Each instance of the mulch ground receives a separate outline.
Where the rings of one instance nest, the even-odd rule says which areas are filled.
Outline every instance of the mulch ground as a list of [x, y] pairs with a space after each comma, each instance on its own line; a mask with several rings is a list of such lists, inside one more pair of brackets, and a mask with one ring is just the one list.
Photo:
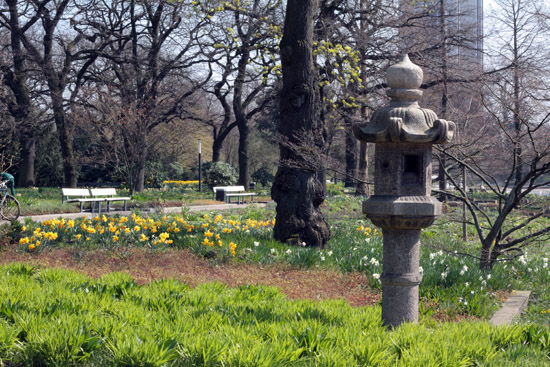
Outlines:
[[348, 274], [324, 269], [297, 269], [282, 265], [264, 266], [252, 264], [215, 264], [204, 259], [199, 258], [188, 250], [174, 250], [152, 251], [146, 249], [134, 248], [115, 251], [80, 251], [73, 249], [54, 249], [42, 251], [38, 253], [28, 253], [16, 251], [16, 245], [2, 245], [0, 252], [0, 266], [15, 262], [23, 262], [41, 266], [61, 268], [78, 271], [95, 278], [110, 272], [124, 272], [132, 276], [138, 283], [143, 284], [159, 279], [171, 278], [180, 280], [192, 286], [207, 282], [221, 282], [233, 287], [248, 284], [259, 284], [277, 287], [291, 299], [310, 299], [314, 300], [335, 299], [343, 299], [355, 307], [373, 305], [379, 302], [381, 296], [378, 292], [367, 287], [367, 281], [364, 275], [355, 273]]

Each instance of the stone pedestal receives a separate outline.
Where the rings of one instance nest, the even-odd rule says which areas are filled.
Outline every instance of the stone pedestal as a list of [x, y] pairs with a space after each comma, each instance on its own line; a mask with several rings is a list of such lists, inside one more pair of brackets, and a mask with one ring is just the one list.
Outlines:
[[383, 272], [380, 278], [382, 285], [383, 296], [382, 299], [382, 317], [384, 324], [392, 326], [398, 325], [404, 322], [418, 322], [418, 290], [422, 277], [419, 271], [420, 230], [391, 230], [383, 229], [384, 240], [383, 257]]

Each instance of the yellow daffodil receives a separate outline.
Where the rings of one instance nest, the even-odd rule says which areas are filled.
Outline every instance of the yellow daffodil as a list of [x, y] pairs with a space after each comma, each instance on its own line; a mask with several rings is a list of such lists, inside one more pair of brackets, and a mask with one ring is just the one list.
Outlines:
[[229, 250], [232, 256], [235, 256], [236, 254], [235, 250], [237, 246], [235, 243], [231, 242], [230, 242], [229, 246]]
[[169, 234], [165, 232], [159, 235], [159, 240], [162, 244], [163, 243], [169, 238]]

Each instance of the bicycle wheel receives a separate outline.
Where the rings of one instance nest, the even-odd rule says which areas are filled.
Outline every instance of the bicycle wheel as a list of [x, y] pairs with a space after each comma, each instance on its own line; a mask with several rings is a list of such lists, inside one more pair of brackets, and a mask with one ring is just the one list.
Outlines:
[[19, 202], [13, 196], [8, 194], [5, 197], [2, 203], [2, 207], [0, 209], [0, 216], [6, 220], [12, 221], [15, 220], [19, 217], [20, 213], [20, 209]]

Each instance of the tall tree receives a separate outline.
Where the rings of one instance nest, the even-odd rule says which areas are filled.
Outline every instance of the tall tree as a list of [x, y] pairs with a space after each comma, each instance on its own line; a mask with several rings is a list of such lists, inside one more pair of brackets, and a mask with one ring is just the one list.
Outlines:
[[[449, 193], [466, 204], [471, 216], [470, 224], [474, 227], [481, 246], [479, 257], [481, 269], [489, 270], [499, 261], [523, 255], [523, 248], [531, 243], [549, 240], [550, 228], [545, 218], [545, 205], [531, 204], [538, 200], [536, 193], [538, 188], [550, 184], [550, 145], [548, 79], [550, 72], [546, 61], [550, 56], [550, 50], [546, 41], [550, 36], [547, 21], [550, 10], [542, 1], [500, 0], [495, 3], [500, 7], [491, 24], [495, 32], [489, 35], [490, 39], [487, 56], [498, 70], [487, 72], [480, 98], [486, 111], [485, 117], [480, 124], [464, 129], [460, 145], [446, 151], [446, 155], [455, 167], [465, 167], [469, 175], [479, 182], [498, 199], [498, 207], [490, 210], [479, 205], [469, 197], [460, 184], [458, 169], [453, 172], [449, 166], [446, 173], [459, 193]], [[530, 207], [531, 212], [523, 221], [512, 215], [523, 207]]]
[[[280, 161], [271, 194], [277, 205], [276, 224], [274, 228], [274, 235], [277, 240], [322, 247], [326, 244], [330, 237], [329, 226], [320, 209], [325, 197], [325, 183], [319, 180], [318, 171], [306, 169], [308, 158], [304, 148], [302, 153], [290, 148], [289, 144], [298, 143], [305, 136], [313, 146], [322, 149], [325, 142], [319, 120], [320, 104], [317, 83], [316, 71], [313, 61], [313, 26], [318, 6], [318, 0], [288, 0], [287, 5], [283, 37], [280, 46], [283, 77], [283, 87], [280, 104], [281, 118], [279, 132], [284, 142], [280, 144]], [[300, 167], [287, 164], [287, 162], [297, 162]]]
[[491, 47], [491, 51], [496, 51], [497, 61], [510, 69], [499, 73], [502, 82], [499, 87], [508, 98], [506, 103], [509, 103], [511, 108], [506, 107], [515, 135], [513, 150], [515, 173], [515, 181], [519, 183], [525, 174], [526, 164], [523, 157], [524, 148], [521, 139], [524, 128], [523, 120], [530, 109], [528, 102], [531, 90], [541, 84], [526, 84], [532, 82], [531, 75], [541, 71], [541, 64], [545, 63], [548, 55], [547, 47], [544, 47], [543, 34], [547, 33], [540, 28], [546, 26], [542, 22], [549, 9], [544, 7], [544, 2], [539, 1], [513, 0], [500, 0], [495, 2], [499, 10], [491, 14], [491, 20], [497, 24], [498, 34], [494, 34], [499, 38], [496, 42], [497, 47]]
[[[186, 101], [208, 81], [213, 72], [208, 66], [209, 58], [202, 57], [198, 51], [202, 46], [199, 41], [206, 37], [202, 28], [206, 21], [193, 16], [193, 1], [143, 0], [117, 0], [99, 4], [89, 12], [86, 25], [102, 38], [107, 46], [97, 54], [100, 59], [93, 73], [88, 73], [86, 79], [89, 84], [98, 87], [106, 84], [112, 95], [109, 100], [120, 105], [118, 111], [123, 115], [130, 105], [139, 113], [139, 125], [125, 124], [129, 128], [133, 126], [135, 130], [124, 137], [128, 145], [126, 151], [132, 151], [133, 159], [127, 160], [125, 164], [132, 164], [124, 170], [135, 173], [136, 177], [132, 181], [130, 192], [143, 191], [145, 185], [146, 165], [150, 147], [149, 136], [152, 130], [161, 124], [165, 124], [186, 114]], [[127, 121], [129, 116], [121, 116], [121, 121]], [[199, 70], [202, 65], [206, 65], [205, 69]], [[142, 150], [135, 153], [136, 147]], [[97, 108], [98, 113], [105, 110]]]
[[[33, 8], [41, 26], [31, 32], [21, 33], [21, 40], [32, 62], [39, 68], [47, 93], [61, 149], [63, 164], [64, 186], [75, 188], [78, 174], [73, 146], [74, 134], [74, 123], [68, 118], [67, 113], [70, 103], [65, 103], [68, 95], [70, 102], [78, 92], [82, 76], [93, 63], [97, 57], [97, 50], [102, 47], [96, 40], [95, 35], [83, 32], [78, 27], [79, 21], [83, 15], [81, 5], [74, 0], [46, 1], [30, 0], [26, 3]], [[89, 2], [84, 3], [89, 6]]]
[[[7, 100], [7, 107], [17, 127], [19, 141], [20, 159], [18, 174], [18, 186], [23, 187], [35, 186], [36, 138], [37, 124], [32, 115], [33, 105], [29, 84], [27, 56], [24, 49], [22, 37], [39, 19], [39, 12], [33, 12], [29, 4], [22, 6], [15, 0], [4, 0], [8, 12], [0, 12], [0, 25], [9, 32], [9, 49], [11, 53], [11, 62], [2, 64], [1, 68], [4, 84], [10, 89], [11, 93]], [[51, 0], [45, 0], [37, 4], [39, 10]]]
[[[368, 112], [384, 102], [386, 98], [379, 93], [384, 87], [383, 73], [389, 58], [397, 53], [398, 45], [395, 37], [390, 37], [400, 26], [398, 14], [399, 1], [391, 0], [377, 0], [373, 1], [359, 0], [323, 0], [320, 4], [320, 9], [315, 28], [316, 41], [314, 53], [320, 73], [320, 88], [322, 107], [321, 118], [327, 129], [328, 155], [335, 156], [342, 150], [341, 145], [345, 145], [345, 164], [345, 171], [343, 161], [329, 169], [345, 177], [346, 186], [357, 185], [358, 194], [365, 195], [368, 190], [368, 157], [365, 143], [360, 144], [358, 153], [358, 145], [352, 136], [352, 124], [368, 119]], [[360, 164], [359, 170], [357, 166], [358, 159]]]
[[[457, 122], [461, 131], [461, 121], [467, 119], [466, 115], [478, 114], [479, 103], [464, 103], [471, 94], [469, 84], [473, 84], [480, 79], [482, 72], [482, 24], [480, 3], [476, 1], [437, 0], [431, 1], [410, 2], [405, 14], [406, 21], [401, 36], [407, 46], [407, 51], [425, 71], [426, 80], [423, 104], [434, 109], [440, 118], [452, 120]], [[446, 200], [445, 190], [447, 186], [445, 171], [446, 157], [443, 153], [438, 155], [438, 173], [439, 200]]]
[[196, 3], [195, 7], [197, 12], [203, 15], [206, 22], [210, 40], [205, 46], [209, 46], [216, 51], [204, 46], [203, 51], [213, 56], [212, 63], [217, 69], [214, 83], [206, 89], [214, 95], [219, 104], [220, 116], [216, 119], [203, 119], [204, 123], [212, 127], [213, 134], [213, 161], [219, 160], [223, 143], [233, 129], [237, 128], [239, 132], [238, 154], [239, 170], [239, 183], [245, 187], [249, 186], [249, 138], [251, 126], [254, 119], [275, 96], [272, 85], [276, 82], [279, 68], [276, 47], [281, 35], [282, 11], [282, 0], [254, 0], [246, 2], [238, 0], [203, 0]]

